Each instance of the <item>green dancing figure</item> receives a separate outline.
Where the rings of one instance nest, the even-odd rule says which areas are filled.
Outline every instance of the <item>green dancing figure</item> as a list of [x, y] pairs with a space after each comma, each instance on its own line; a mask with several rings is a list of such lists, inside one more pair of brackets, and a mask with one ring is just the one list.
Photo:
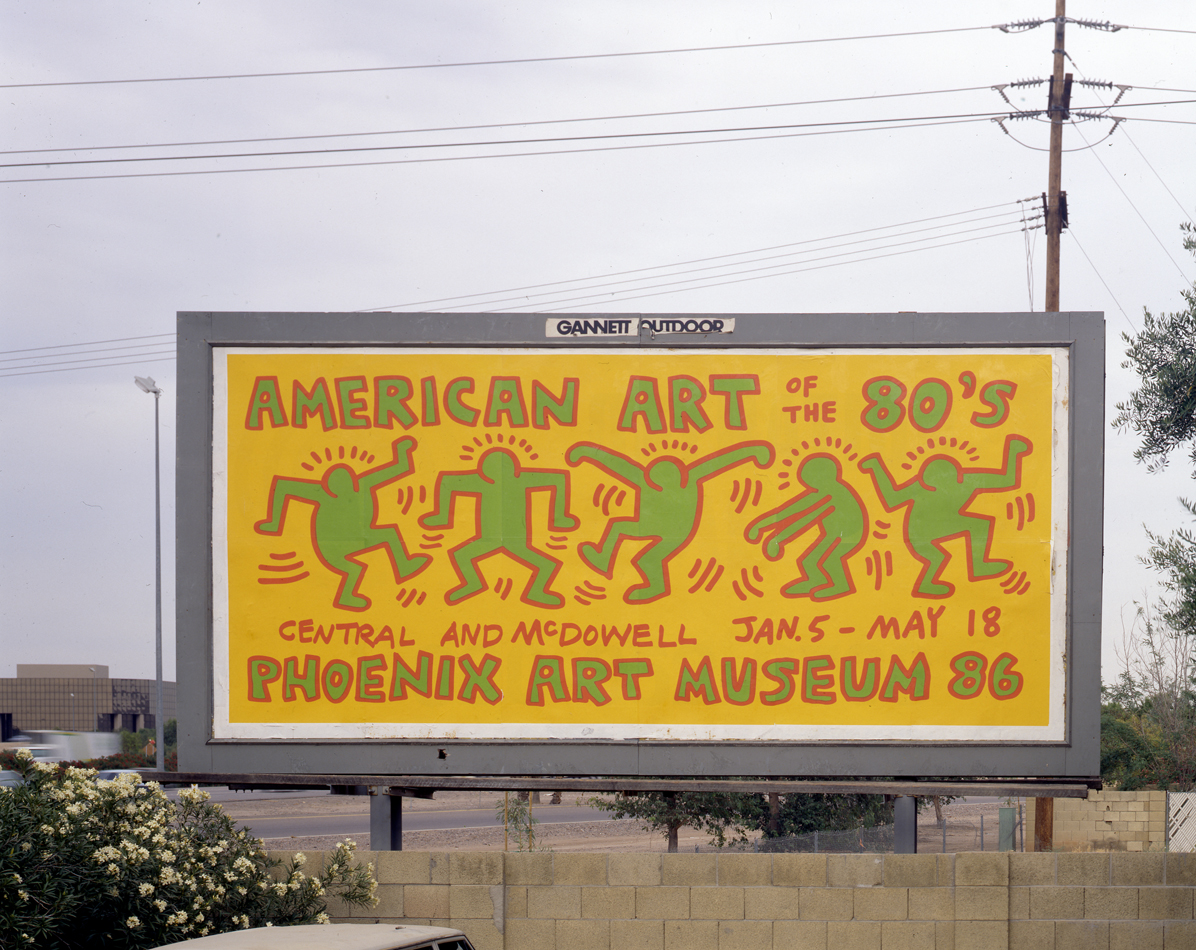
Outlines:
[[953, 457], [934, 455], [924, 462], [918, 474], [902, 485], [895, 485], [888, 470], [878, 454], [874, 453], [859, 462], [860, 469], [870, 473], [885, 507], [890, 512], [906, 506], [905, 538], [910, 551], [924, 565], [913, 590], [913, 596], [936, 598], [949, 597], [954, 591], [954, 586], [939, 577], [952, 556], [942, 546], [948, 539], [966, 538], [969, 581], [1000, 576], [1011, 568], [1011, 561], [989, 558], [994, 517], [969, 513], [966, 509], [979, 493], [1016, 489], [1021, 484], [1021, 459], [1033, 450], [1028, 438], [1010, 434], [1005, 440], [1003, 469], [963, 469]]
[[780, 560], [789, 541], [816, 525], [819, 533], [799, 559], [803, 575], [782, 588], [782, 595], [789, 597], [809, 596], [814, 600], [830, 600], [856, 591], [846, 560], [864, 545], [868, 531], [868, 519], [863, 505], [854, 489], [842, 480], [842, 469], [837, 458], [824, 454], [807, 456], [798, 468], [796, 478], [809, 489], [795, 498], [753, 520], [745, 530], [745, 538], [752, 543], [760, 542], [762, 534], [768, 536], [762, 548], [768, 560]]
[[548, 589], [561, 567], [560, 561], [534, 548], [530, 542], [529, 519], [531, 508], [531, 492], [544, 489], [552, 493], [552, 529], [568, 531], [577, 527], [579, 521], [568, 513], [569, 495], [568, 472], [556, 470], [521, 468], [518, 458], [508, 449], [496, 448], [488, 451], [480, 458], [477, 471], [440, 473], [437, 480], [435, 510], [419, 519], [426, 528], [453, 528], [453, 498], [458, 495], [474, 496], [476, 508], [476, 529], [473, 537], [449, 551], [461, 584], [444, 595], [447, 603], [456, 604], [486, 589], [486, 584], [478, 571], [478, 562], [502, 551], [532, 570], [532, 576], [521, 596], [522, 602], [552, 608], [564, 606], [564, 598]]
[[739, 444], [707, 456], [689, 465], [671, 456], [658, 457], [644, 467], [623, 455], [591, 443], [577, 443], [568, 450], [567, 461], [572, 466], [588, 461], [629, 485], [637, 491], [635, 515], [610, 519], [599, 544], [581, 543], [578, 553], [588, 565], [609, 579], [613, 576], [612, 564], [620, 544], [625, 538], [652, 540], [631, 560], [643, 582], [628, 589], [622, 598], [629, 603], [647, 603], [670, 594], [668, 562], [688, 544], [697, 530], [702, 510], [702, 482], [751, 459], [760, 468], [767, 468], [773, 460], [773, 447], [765, 441]]
[[396, 580], [405, 580], [419, 573], [431, 559], [425, 555], [409, 555], [396, 525], [377, 525], [376, 490], [409, 474], [412, 470], [411, 453], [418, 443], [406, 436], [393, 442], [394, 460], [358, 475], [346, 464], [331, 465], [320, 481], [275, 476], [272, 484], [267, 518], [254, 526], [260, 534], [278, 535], [282, 532], [290, 499], [296, 499], [316, 506], [311, 525], [312, 545], [321, 564], [341, 577], [334, 605], [343, 609], [364, 611], [372, 602], [357, 590], [367, 566], [355, 558], [379, 547], [387, 552]]

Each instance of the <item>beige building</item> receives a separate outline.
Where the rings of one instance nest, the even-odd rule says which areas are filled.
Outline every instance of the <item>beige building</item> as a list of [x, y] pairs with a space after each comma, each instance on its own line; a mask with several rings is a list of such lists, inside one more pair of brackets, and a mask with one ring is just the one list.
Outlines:
[[[96, 731], [136, 730], [155, 727], [156, 685], [153, 679], [111, 678], [108, 666], [100, 664], [17, 664], [17, 678], [0, 678], [0, 740], [15, 731], [30, 730]], [[163, 682], [163, 703], [165, 720], [177, 717], [175, 682]]]

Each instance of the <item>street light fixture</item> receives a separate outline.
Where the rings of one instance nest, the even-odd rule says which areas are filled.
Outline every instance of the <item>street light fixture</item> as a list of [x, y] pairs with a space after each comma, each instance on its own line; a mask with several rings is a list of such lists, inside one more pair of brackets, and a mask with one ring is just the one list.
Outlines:
[[156, 622], [155, 640], [156, 654], [156, 769], [164, 772], [164, 731], [163, 708], [161, 575], [161, 524], [159, 422], [159, 402], [162, 391], [151, 377], [135, 377], [135, 383], [144, 393], [152, 393], [155, 398], [155, 548], [156, 555], [155, 596]]

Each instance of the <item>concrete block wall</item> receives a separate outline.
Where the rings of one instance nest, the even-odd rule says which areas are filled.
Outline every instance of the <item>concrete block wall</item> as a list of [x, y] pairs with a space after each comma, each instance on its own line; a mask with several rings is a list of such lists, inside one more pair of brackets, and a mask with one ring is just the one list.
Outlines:
[[380, 905], [367, 911], [329, 906], [337, 920], [424, 923], [460, 927], [480, 950], [889, 950], [1196, 950], [1196, 855], [1155, 853], [975, 853], [909, 855], [577, 853], [421, 852], [363, 853], [377, 867]]
[[[1054, 803], [1054, 851], [1162, 851], [1166, 845], [1167, 795], [1162, 791], [1090, 791], [1086, 799], [1056, 799]], [[1034, 825], [1034, 809], [1032, 800], [1028, 800], [1025, 838], [1027, 842], [1033, 841]]]

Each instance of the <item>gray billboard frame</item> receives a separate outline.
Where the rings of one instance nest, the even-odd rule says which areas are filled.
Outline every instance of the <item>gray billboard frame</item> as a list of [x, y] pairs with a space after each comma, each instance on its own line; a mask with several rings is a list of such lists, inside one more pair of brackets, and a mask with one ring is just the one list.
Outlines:
[[[1094, 780], [1099, 774], [1100, 680], [1103, 537], [1104, 386], [1105, 330], [1103, 313], [694, 314], [643, 314], [651, 320], [736, 318], [734, 334], [661, 334], [642, 327], [637, 337], [546, 337], [544, 314], [179, 312], [178, 318], [177, 568], [177, 650], [180, 769], [199, 772], [422, 775], [757, 776], [1027, 777]], [[911, 347], [1065, 347], [1070, 353], [1067, 645], [1065, 667], [1066, 737], [1058, 743], [857, 741], [827, 742], [620, 740], [311, 740], [213, 739], [212, 488], [213, 346], [331, 346], [610, 348]], [[640, 319], [640, 314], [585, 314], [585, 319]]]

